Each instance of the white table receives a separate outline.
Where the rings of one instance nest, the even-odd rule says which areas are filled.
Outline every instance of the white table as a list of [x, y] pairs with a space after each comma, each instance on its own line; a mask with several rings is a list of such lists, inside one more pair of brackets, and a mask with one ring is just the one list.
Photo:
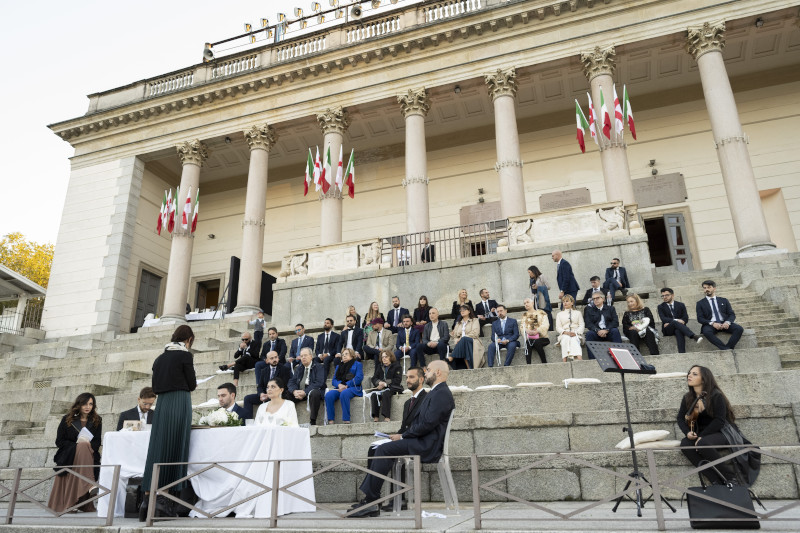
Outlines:
[[[185, 319], [188, 321], [200, 321], [207, 320], [222, 319], [224, 315], [222, 310], [215, 310], [217, 311], [197, 312], [192, 312], [185, 315]], [[159, 318], [145, 319], [141, 327], [149, 327], [161, 325], [161, 319]]]
[[[247, 461], [243, 463], [227, 463], [222, 466], [272, 487], [273, 463], [249, 461], [284, 459], [311, 459], [310, 431], [306, 428], [243, 426], [192, 430], [188, 462]], [[103, 444], [102, 465], [121, 464], [114, 516], [124, 516], [125, 492], [129, 478], [143, 475], [149, 443], [150, 432], [106, 432]], [[215, 468], [191, 479], [193, 489], [200, 499], [195, 506], [207, 512], [218, 510], [261, 490], [253, 484]], [[224, 516], [234, 511], [237, 517], [250, 517], [265, 518], [270, 516], [271, 491], [219, 515]], [[292, 461], [281, 463], [280, 481], [282, 485], [312, 474], [311, 461]], [[278, 501], [278, 516], [295, 512], [314, 512], [315, 506], [281, 492]], [[308, 479], [288, 490], [315, 502], [314, 479]], [[101, 469], [99, 484], [110, 487], [112, 482], [112, 469]], [[109, 497], [105, 496], [97, 501], [98, 517], [107, 516]], [[188, 473], [197, 472], [208, 465], [189, 465]]]

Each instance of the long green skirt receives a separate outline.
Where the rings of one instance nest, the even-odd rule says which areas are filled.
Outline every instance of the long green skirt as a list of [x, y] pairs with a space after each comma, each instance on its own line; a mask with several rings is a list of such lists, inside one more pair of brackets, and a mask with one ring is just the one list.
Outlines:
[[[173, 391], [158, 395], [157, 407], [153, 415], [153, 421], [142, 485], [142, 491], [150, 491], [154, 463], [163, 463], [184, 462], [188, 461], [192, 414], [191, 397], [189, 391]], [[158, 486], [161, 487], [185, 476], [187, 472], [187, 465], [161, 467]], [[184, 486], [185, 482], [171, 488], [171, 492], [176, 492]]]

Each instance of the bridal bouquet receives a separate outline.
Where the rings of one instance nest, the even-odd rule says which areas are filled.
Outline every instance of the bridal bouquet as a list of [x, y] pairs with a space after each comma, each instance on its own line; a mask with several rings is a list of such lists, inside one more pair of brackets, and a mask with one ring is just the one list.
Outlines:
[[215, 410], [200, 418], [199, 425], [211, 426], [212, 427], [217, 427], [240, 426], [242, 422], [238, 415], [234, 412], [230, 412], [223, 408]]
[[645, 317], [640, 320], [636, 320], [632, 321], [632, 325], [637, 329], [638, 335], [642, 338], [644, 338], [647, 332], [647, 329], [650, 323], [649, 318]]

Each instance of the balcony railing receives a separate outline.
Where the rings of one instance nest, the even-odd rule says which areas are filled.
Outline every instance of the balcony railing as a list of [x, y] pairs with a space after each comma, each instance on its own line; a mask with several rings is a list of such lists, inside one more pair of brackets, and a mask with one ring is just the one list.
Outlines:
[[19, 311], [17, 301], [5, 302], [0, 302], [0, 333], [9, 333], [18, 335], [22, 335], [25, 328], [40, 329], [43, 306], [43, 300], [39, 298], [29, 300], [25, 306], [24, 311]]

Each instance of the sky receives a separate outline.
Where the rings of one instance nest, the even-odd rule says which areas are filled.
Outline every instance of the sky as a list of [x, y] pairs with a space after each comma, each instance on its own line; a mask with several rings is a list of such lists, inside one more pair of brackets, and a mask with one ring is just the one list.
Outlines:
[[[200, 62], [205, 42], [214, 42], [244, 33], [244, 22], [259, 28], [261, 18], [277, 21], [276, 12], [291, 14], [296, 6], [309, 14], [312, 2], [308, 0], [232, 0], [220, 1], [139, 0], [135, 2], [100, 0], [30, 0], [5, 3], [0, 21], [0, 44], [5, 53], [0, 86], [0, 192], [0, 236], [19, 231], [31, 241], [55, 244], [70, 172], [69, 159], [73, 153], [72, 147], [48, 129], [47, 125], [84, 115], [88, 107], [88, 95], [190, 66]], [[329, 9], [328, 0], [321, 0], [322, 8]]]

